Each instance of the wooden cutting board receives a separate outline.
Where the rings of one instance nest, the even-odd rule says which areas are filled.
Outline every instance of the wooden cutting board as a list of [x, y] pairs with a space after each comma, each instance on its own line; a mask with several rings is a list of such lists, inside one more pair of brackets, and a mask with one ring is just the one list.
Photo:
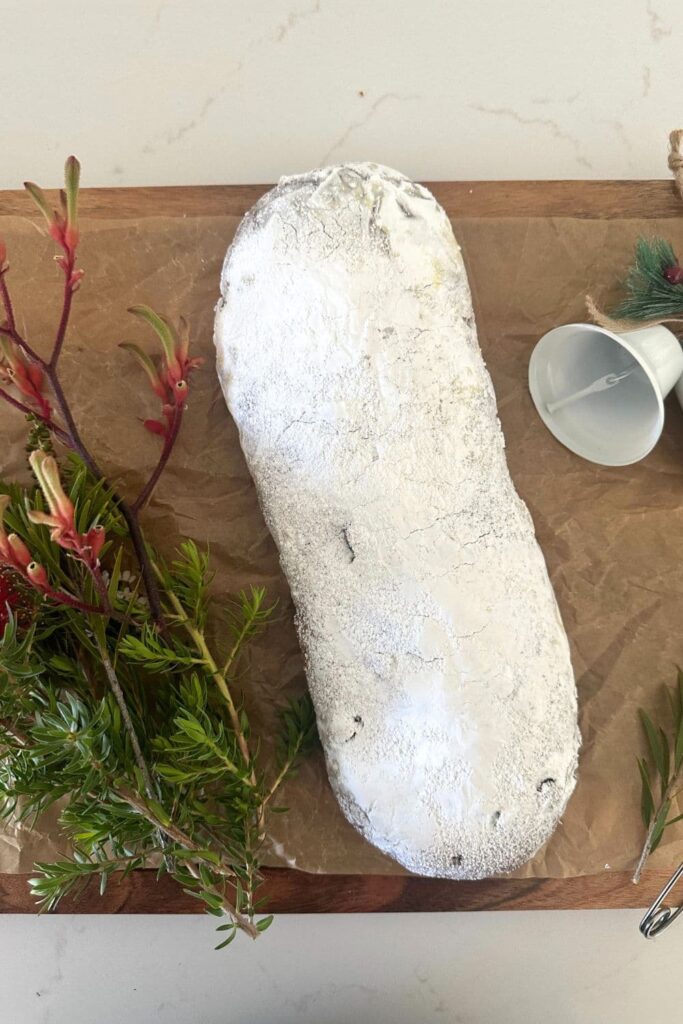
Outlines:
[[[634, 887], [627, 872], [606, 872], [600, 875], [560, 879], [512, 879], [477, 882], [455, 882], [398, 876], [358, 875], [311, 875], [283, 869], [267, 869], [265, 889], [271, 912], [326, 913], [346, 912], [612, 908], [644, 907], [650, 903], [670, 874], [669, 870], [647, 872], [639, 887]], [[474, 217], [581, 217], [606, 219], [632, 217], [654, 219], [680, 215], [680, 203], [670, 182], [642, 181], [594, 182], [557, 181], [553, 182], [458, 182], [426, 183], [449, 215]], [[161, 215], [182, 217], [245, 212], [269, 186], [249, 185], [85, 190], [82, 194], [82, 215], [93, 218], [142, 218]], [[167, 877], [157, 883], [153, 872], [139, 871], [120, 883], [112, 882], [101, 899], [94, 888], [76, 902], [64, 900], [60, 912], [97, 913], [201, 913], [201, 908]], [[11, 913], [35, 912], [25, 875], [0, 875], [0, 912]], [[0, 215], [27, 214], [24, 192], [0, 192]]]

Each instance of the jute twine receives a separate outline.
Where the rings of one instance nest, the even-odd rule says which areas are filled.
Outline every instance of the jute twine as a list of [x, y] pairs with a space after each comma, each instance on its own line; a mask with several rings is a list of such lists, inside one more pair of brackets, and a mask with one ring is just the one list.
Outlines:
[[680, 198], [683, 199], [683, 155], [681, 151], [681, 147], [683, 142], [683, 130], [679, 129], [671, 132], [669, 136], [670, 150], [668, 158], [668, 165], [674, 177], [674, 182], [676, 190]]

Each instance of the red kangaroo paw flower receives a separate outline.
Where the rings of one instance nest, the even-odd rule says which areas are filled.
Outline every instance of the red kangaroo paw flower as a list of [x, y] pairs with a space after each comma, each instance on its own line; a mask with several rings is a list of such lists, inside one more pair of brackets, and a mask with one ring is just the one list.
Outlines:
[[4, 525], [4, 515], [11, 500], [8, 495], [0, 495], [0, 560], [7, 565], [15, 568], [14, 557]]
[[144, 427], [150, 432], [157, 435], [162, 436], [166, 436], [166, 426], [160, 421], [152, 419], [145, 419], [143, 422]]
[[27, 375], [37, 392], [40, 392], [42, 388], [44, 380], [44, 375], [42, 369], [36, 364], [29, 364], [27, 367]]
[[[43, 451], [37, 450], [32, 452], [29, 458], [29, 462], [47, 502], [50, 512], [50, 517], [55, 527], [60, 526], [64, 531], [75, 532], [74, 515], [74, 505], [64, 491], [60, 479], [58, 466], [54, 457]], [[47, 523], [47, 518], [44, 514], [31, 512], [30, 516], [40, 516], [32, 521]]]
[[50, 588], [46, 570], [43, 566], [36, 562], [31, 562], [26, 568], [26, 576], [31, 583], [37, 589], [45, 593], [49, 592]]
[[60, 265], [67, 271], [72, 271], [79, 239], [79, 233], [77, 225], [77, 209], [80, 174], [80, 165], [76, 158], [72, 156], [65, 163], [65, 188], [61, 194], [62, 212], [52, 209], [42, 189], [33, 182], [25, 182], [24, 186], [38, 208], [45, 218], [49, 234], [66, 253], [67, 262], [61, 261]]
[[4, 380], [11, 382], [21, 394], [35, 402], [46, 417], [50, 417], [50, 404], [42, 393], [44, 378], [43, 372], [38, 365], [27, 362], [19, 350], [6, 335], [0, 335], [0, 376]]
[[101, 551], [106, 539], [106, 531], [102, 525], [98, 524], [90, 529], [85, 536], [85, 540], [90, 549], [93, 558], [98, 559]]
[[42, 451], [33, 451], [28, 459], [48, 505], [49, 511], [29, 510], [29, 519], [34, 523], [47, 526], [51, 529], [51, 539], [62, 548], [72, 552], [82, 561], [92, 568], [96, 566], [106, 535], [103, 527], [95, 525], [85, 534], [79, 533], [76, 528], [73, 503], [63, 489], [56, 460], [50, 455]]
[[32, 561], [33, 557], [26, 545], [16, 533], [7, 534], [4, 525], [4, 517], [6, 510], [10, 503], [9, 495], [0, 495], [0, 562], [5, 566], [17, 571], [20, 575], [25, 575], [26, 568]]
[[13, 533], [6, 538], [16, 565], [24, 569], [33, 561], [33, 556], [21, 538], [17, 534]]
[[176, 406], [183, 406], [187, 400], [188, 390], [188, 384], [183, 378], [182, 380], [177, 381], [174, 388], [174, 398]]

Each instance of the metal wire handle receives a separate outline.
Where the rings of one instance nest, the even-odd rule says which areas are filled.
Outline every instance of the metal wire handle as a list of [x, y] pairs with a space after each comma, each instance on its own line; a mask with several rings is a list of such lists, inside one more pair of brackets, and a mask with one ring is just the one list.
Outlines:
[[683, 903], [676, 908], [664, 906], [664, 901], [668, 895], [683, 875], [683, 862], [668, 881], [641, 921], [639, 927], [641, 934], [647, 939], [653, 938], [670, 926], [683, 911]]
[[547, 403], [546, 407], [549, 413], [553, 413], [564, 407], [590, 395], [610, 389], [622, 380], [630, 376], [634, 370], [638, 369], [638, 365], [634, 363], [619, 373], [611, 372], [601, 377], [582, 389], [559, 400]]

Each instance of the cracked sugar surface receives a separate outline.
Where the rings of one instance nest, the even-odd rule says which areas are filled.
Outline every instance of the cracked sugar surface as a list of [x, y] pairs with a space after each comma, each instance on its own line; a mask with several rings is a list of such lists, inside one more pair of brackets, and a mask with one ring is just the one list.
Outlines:
[[466, 272], [448, 220], [429, 192], [396, 172], [370, 163], [329, 168], [283, 180], [245, 217], [226, 259], [215, 327], [219, 374], [297, 608], [297, 622], [332, 786], [347, 817], [368, 839], [414, 872], [470, 879], [514, 868], [529, 858], [554, 830], [574, 785], [578, 745], [575, 689], [567, 641], [530, 517], [509, 478], [493, 389], [478, 346]]

